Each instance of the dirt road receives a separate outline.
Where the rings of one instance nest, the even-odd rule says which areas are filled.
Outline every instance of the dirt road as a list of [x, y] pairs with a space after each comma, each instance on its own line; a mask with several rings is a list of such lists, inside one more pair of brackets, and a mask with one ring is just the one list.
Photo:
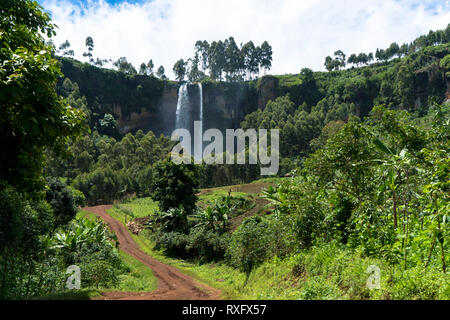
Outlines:
[[104, 205], [100, 206], [90, 207], [83, 209], [100, 217], [107, 223], [111, 230], [115, 232], [117, 236], [121, 250], [137, 259], [152, 269], [153, 273], [158, 281], [158, 289], [152, 292], [106, 292], [102, 294], [102, 299], [139, 300], [213, 300], [220, 299], [220, 291], [203, 284], [184, 274], [174, 267], [162, 263], [143, 252], [133, 239], [126, 228], [119, 222], [106, 213], [106, 210], [110, 209], [111, 205]]

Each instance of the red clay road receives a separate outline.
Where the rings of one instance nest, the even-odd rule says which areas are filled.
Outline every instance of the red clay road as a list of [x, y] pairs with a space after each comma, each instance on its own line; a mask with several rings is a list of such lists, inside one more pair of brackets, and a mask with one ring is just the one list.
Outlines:
[[149, 267], [153, 272], [158, 281], [158, 286], [156, 290], [151, 292], [125, 292], [115, 291], [102, 293], [102, 299], [135, 300], [215, 300], [220, 299], [220, 291], [201, 283], [182, 273], [176, 268], [165, 264], [151, 257], [142, 251], [133, 239], [126, 228], [118, 221], [105, 212], [113, 206], [109, 205], [103, 205], [101, 206], [89, 207], [83, 209], [98, 216], [104, 220], [112, 231], [114, 231], [118, 238], [120, 249]]

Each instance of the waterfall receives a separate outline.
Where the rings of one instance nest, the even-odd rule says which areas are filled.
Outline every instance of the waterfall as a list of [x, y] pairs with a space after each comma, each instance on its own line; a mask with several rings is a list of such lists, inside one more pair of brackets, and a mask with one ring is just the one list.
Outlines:
[[196, 147], [194, 147], [194, 158], [199, 160], [202, 159], [203, 147], [203, 98], [202, 87], [201, 83], [198, 83], [199, 95], [199, 125], [197, 134], [195, 138], [196, 138]]
[[178, 96], [177, 106], [176, 113], [176, 122], [175, 127], [176, 129], [183, 128], [190, 130], [189, 129], [189, 124], [190, 126], [189, 117], [190, 115], [189, 110], [189, 99], [187, 85], [185, 82], [184, 84], [180, 85]]
[[191, 134], [191, 136], [194, 140], [194, 144], [190, 146], [194, 148], [194, 157], [200, 164], [202, 159], [203, 147], [203, 96], [202, 87], [201, 83], [198, 83], [199, 95], [199, 121], [195, 121], [192, 123], [193, 116], [191, 114], [193, 110], [191, 110], [188, 87], [187, 82], [179, 86], [178, 97], [176, 112], [176, 118], [175, 129], [187, 129]]

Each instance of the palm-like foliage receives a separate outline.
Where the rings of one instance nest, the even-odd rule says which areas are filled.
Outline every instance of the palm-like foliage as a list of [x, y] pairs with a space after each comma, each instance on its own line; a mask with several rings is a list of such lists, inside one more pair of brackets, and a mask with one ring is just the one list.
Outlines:
[[116, 245], [118, 244], [116, 235], [110, 233], [102, 221], [92, 221], [88, 219], [78, 219], [73, 222], [68, 230], [57, 232], [52, 239], [48, 240], [49, 249], [54, 249], [61, 250], [66, 259], [73, 260], [72, 256], [78, 252], [83, 248], [93, 248], [105, 245], [110, 246], [110, 240], [114, 241]]
[[203, 226], [211, 230], [220, 232], [224, 232], [227, 230], [229, 222], [229, 216], [231, 212], [235, 209], [235, 205], [232, 205], [230, 200], [231, 199], [227, 198], [223, 201], [215, 201], [212, 206], [208, 206], [205, 210], [199, 210], [197, 214], [191, 216], [198, 220], [196, 227], [200, 227]]

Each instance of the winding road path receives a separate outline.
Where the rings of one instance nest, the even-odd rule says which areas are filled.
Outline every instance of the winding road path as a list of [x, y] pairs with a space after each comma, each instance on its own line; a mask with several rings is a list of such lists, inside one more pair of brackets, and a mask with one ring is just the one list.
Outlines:
[[220, 291], [197, 281], [190, 277], [182, 273], [176, 268], [165, 264], [151, 257], [142, 251], [133, 239], [127, 229], [118, 221], [110, 216], [106, 211], [112, 207], [111, 205], [102, 205], [83, 209], [98, 216], [104, 220], [112, 231], [114, 231], [117, 236], [121, 250], [148, 266], [153, 272], [158, 281], [158, 287], [155, 291], [149, 292], [125, 292], [115, 291], [102, 293], [102, 299], [108, 299], [131, 300], [215, 300], [220, 299]]

